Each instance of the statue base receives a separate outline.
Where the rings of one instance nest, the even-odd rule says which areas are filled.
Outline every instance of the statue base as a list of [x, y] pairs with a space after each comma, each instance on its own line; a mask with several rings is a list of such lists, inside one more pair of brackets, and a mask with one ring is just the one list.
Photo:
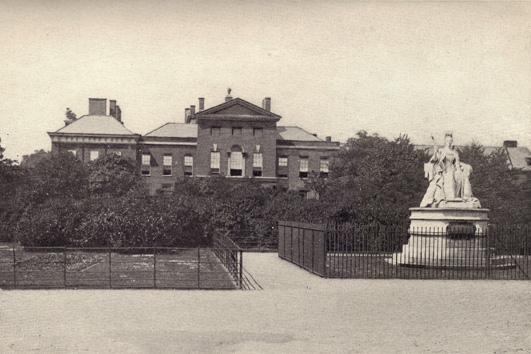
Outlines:
[[488, 253], [487, 244], [488, 209], [468, 208], [454, 208], [447, 206], [440, 208], [410, 208], [411, 213], [408, 244], [404, 245], [401, 253], [395, 253], [389, 262], [395, 265], [434, 268], [463, 269], [485, 269], [489, 267], [514, 267], [513, 262], [505, 257], [493, 257]]

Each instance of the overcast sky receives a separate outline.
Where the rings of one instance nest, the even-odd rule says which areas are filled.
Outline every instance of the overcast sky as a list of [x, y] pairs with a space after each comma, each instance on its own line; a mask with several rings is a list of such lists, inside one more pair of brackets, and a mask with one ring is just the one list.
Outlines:
[[88, 113], [88, 97], [116, 99], [121, 107], [126, 127], [136, 133], [144, 134], [169, 121], [184, 122], [184, 108], [197, 103], [197, 97], [205, 97], [207, 108], [223, 102], [227, 87], [233, 88], [232, 95], [259, 105], [264, 97], [271, 97], [273, 112], [283, 117], [278, 125], [297, 125], [322, 137], [328, 136], [343, 142], [361, 129], [390, 138], [407, 133], [415, 144], [429, 143], [429, 135], [435, 135], [442, 144], [444, 131], [453, 130], [455, 144], [467, 144], [474, 140], [485, 145], [501, 145], [504, 140], [518, 140], [519, 145], [531, 148], [531, 2], [363, 2], [341, 1], [111, 1], [10, 1], [0, 0], [0, 135], [7, 157], [17, 159], [38, 149], [50, 149], [50, 140], [46, 132], [62, 128], [65, 108], [70, 107], [79, 117]]

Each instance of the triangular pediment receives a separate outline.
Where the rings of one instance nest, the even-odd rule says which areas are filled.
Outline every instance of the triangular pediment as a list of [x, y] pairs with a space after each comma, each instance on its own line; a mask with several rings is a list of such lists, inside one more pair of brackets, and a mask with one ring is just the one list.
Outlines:
[[244, 100], [239, 98], [236, 98], [231, 100], [197, 113], [195, 114], [196, 118], [212, 116], [254, 117], [259, 118], [270, 118], [278, 120], [282, 117], [273, 113]]

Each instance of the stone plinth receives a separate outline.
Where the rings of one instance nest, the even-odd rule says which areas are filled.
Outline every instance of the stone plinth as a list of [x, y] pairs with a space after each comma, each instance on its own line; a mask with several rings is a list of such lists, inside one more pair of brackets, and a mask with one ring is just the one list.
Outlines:
[[448, 225], [452, 224], [471, 225], [475, 226], [476, 232], [481, 233], [487, 230], [488, 218], [489, 209], [480, 209], [449, 207], [444, 207], [442, 208], [410, 208], [411, 216], [410, 233], [413, 234], [431, 229], [433, 230], [437, 229], [440, 231], [445, 232]]
[[504, 260], [497, 259], [494, 265], [493, 259], [488, 255], [486, 237], [489, 209], [478, 209], [453, 206], [438, 208], [410, 208], [411, 214], [410, 218], [411, 222], [409, 230], [410, 237], [407, 245], [404, 245], [401, 253], [394, 253], [392, 263], [397, 265], [446, 268], [457, 268], [480, 269], [490, 267], [512, 266]]

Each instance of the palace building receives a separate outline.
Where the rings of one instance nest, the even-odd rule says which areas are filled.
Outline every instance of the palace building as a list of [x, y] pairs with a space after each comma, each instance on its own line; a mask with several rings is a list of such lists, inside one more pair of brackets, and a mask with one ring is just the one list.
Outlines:
[[48, 133], [52, 141], [52, 153], [68, 151], [87, 162], [112, 153], [137, 160], [139, 174], [144, 178], [152, 193], [158, 190], [172, 190], [179, 179], [185, 177], [205, 178], [218, 175], [233, 179], [252, 178], [263, 184], [288, 188], [304, 195], [308, 192], [307, 183], [309, 175], [312, 171], [326, 178], [331, 160], [339, 148], [339, 142], [332, 142], [330, 137], [322, 139], [297, 126], [277, 126], [282, 117], [271, 111], [271, 98], [265, 98], [260, 107], [240, 98], [232, 98], [229, 91], [224, 103], [205, 109], [205, 98], [199, 98], [197, 113], [194, 105], [186, 108], [183, 123], [167, 123], [142, 136], [129, 131], [122, 121], [121, 110], [114, 100], [110, 100], [109, 109], [107, 113], [107, 99], [89, 99], [89, 113], [74, 121], [65, 120], [65, 126], [57, 131]]

